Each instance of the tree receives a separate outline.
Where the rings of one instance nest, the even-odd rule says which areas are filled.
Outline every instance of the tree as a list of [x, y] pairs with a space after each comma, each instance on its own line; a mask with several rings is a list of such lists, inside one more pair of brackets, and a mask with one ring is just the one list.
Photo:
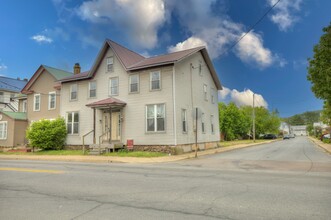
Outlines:
[[[331, 24], [327, 27], [323, 28], [324, 35], [323, 33], [318, 44], [313, 47], [314, 54], [313, 58], [309, 58], [308, 74], [307, 78], [311, 81], [312, 85], [311, 89], [314, 93], [316, 97], [324, 100], [327, 102], [324, 106], [323, 111], [328, 111], [327, 107], [330, 106], [331, 100]], [[331, 120], [326, 120], [329, 121]]]
[[63, 149], [67, 133], [66, 131], [65, 120], [61, 118], [52, 121], [44, 119], [33, 123], [30, 126], [27, 131], [27, 138], [29, 141], [31, 146], [39, 148], [45, 150], [58, 150]]

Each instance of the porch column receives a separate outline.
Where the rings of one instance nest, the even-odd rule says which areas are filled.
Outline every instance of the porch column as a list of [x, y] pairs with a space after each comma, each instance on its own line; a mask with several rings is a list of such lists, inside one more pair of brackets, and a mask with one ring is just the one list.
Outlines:
[[93, 144], [96, 144], [96, 108], [93, 108]]
[[112, 143], [112, 110], [111, 106], [109, 106], [110, 118], [109, 134], [110, 135], [109, 142], [110, 143]]

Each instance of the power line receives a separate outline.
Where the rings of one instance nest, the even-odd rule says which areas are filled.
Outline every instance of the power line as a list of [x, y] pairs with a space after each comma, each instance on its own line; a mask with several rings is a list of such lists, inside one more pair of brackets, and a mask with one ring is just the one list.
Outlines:
[[240, 37], [235, 43], [222, 53], [223, 55], [226, 51], [227, 52], [236, 46], [242, 39], [256, 27], [266, 16], [280, 1], [280, 0], [277, 1], [277, 2], [268, 9], [256, 23], [249, 28], [247, 32], [245, 32], [245, 34]]

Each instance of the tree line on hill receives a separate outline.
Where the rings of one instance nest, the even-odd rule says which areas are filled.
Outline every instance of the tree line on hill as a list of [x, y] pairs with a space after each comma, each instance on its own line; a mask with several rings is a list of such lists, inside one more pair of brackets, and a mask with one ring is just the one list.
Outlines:
[[313, 125], [314, 122], [319, 122], [320, 120], [320, 115], [322, 111], [318, 110], [320, 111], [309, 111], [299, 114], [297, 114], [287, 118], [283, 118], [283, 121], [293, 126], [300, 125]]
[[[228, 104], [219, 103], [219, 123], [221, 135], [223, 136], [224, 140], [245, 139], [252, 138], [252, 122], [253, 108], [250, 106], [246, 106], [238, 107], [232, 102]], [[278, 134], [281, 120], [279, 116], [277, 111], [270, 111], [263, 107], [255, 107], [255, 134], [256, 138], [257, 138], [264, 134], [269, 133]]]

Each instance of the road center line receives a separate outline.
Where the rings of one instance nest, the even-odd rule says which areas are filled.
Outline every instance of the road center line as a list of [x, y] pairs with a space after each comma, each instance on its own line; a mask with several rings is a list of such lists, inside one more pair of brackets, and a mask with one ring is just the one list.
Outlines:
[[44, 173], [59, 174], [64, 173], [64, 171], [56, 170], [49, 170], [33, 169], [22, 168], [8, 167], [0, 167], [0, 171], [9, 171], [26, 172], [40, 173]]

